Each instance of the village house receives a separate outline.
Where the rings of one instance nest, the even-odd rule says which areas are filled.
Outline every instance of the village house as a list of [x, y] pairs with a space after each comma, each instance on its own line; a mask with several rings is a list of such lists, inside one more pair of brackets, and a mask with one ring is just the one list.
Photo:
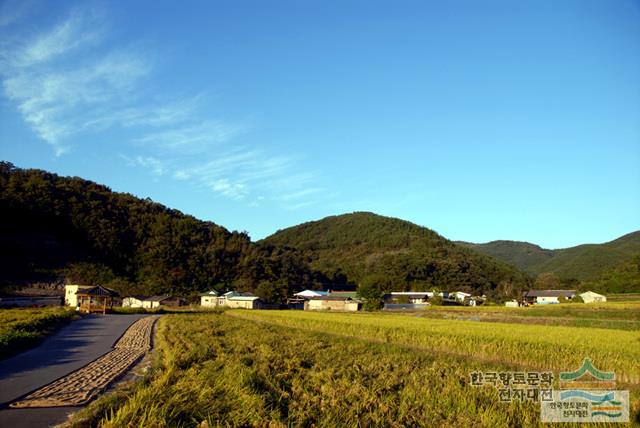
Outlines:
[[329, 295], [325, 296], [310, 297], [304, 304], [304, 310], [322, 310], [345, 311], [357, 311], [361, 309], [361, 303], [349, 297], [341, 296], [334, 296]]
[[449, 299], [454, 300], [462, 304], [466, 301], [464, 300], [471, 298], [472, 295], [469, 293], [458, 291], [449, 294]]
[[297, 293], [287, 299], [287, 307], [290, 309], [295, 309], [300, 310], [304, 309], [304, 303], [309, 299], [313, 297], [318, 297], [325, 296], [329, 295], [329, 291], [317, 290], [313, 290], [307, 289]]
[[80, 288], [76, 293], [77, 309], [89, 313], [96, 312], [104, 314], [112, 309], [117, 302], [118, 297], [118, 293], [103, 286], [96, 286], [89, 288]]
[[523, 293], [523, 297], [524, 301], [530, 304], [557, 304], [561, 302], [561, 300], [570, 300], [577, 295], [575, 290], [530, 290]]
[[316, 290], [312, 290], [308, 289], [294, 294], [296, 297], [305, 299], [306, 298], [317, 297], [326, 296], [330, 293], [328, 291]]
[[218, 307], [219, 305], [219, 294], [218, 292], [214, 290], [210, 290], [210, 291], [200, 294], [200, 305], [204, 307]]
[[76, 294], [79, 290], [86, 289], [90, 289], [94, 287], [93, 285], [82, 285], [70, 284], [65, 286], [65, 290], [64, 299], [65, 305], [73, 307], [78, 307], [78, 302]]
[[263, 308], [264, 304], [259, 297], [247, 292], [242, 292], [230, 291], [221, 295], [213, 289], [211, 291], [201, 294], [201, 306], [206, 307], [225, 307], [232, 308], [255, 309], [259, 309]]
[[138, 295], [132, 295], [126, 297], [122, 299], [122, 307], [137, 308], [143, 308], [143, 304], [144, 300], [148, 298], [148, 296]]
[[158, 296], [152, 296], [145, 299], [142, 301], [143, 306], [141, 307], [148, 309], [157, 308], [163, 306], [177, 307], [181, 306], [185, 303], [183, 299], [179, 297], [173, 296], [163, 295]]
[[226, 301], [225, 306], [231, 308], [254, 309], [262, 309], [262, 302], [258, 296], [237, 294], [230, 296], [226, 297]]
[[588, 303], [605, 302], [607, 301], [606, 296], [590, 291], [586, 291], [588, 292], [581, 293], [580, 296], [582, 299], [584, 303]]
[[434, 293], [432, 292], [391, 292], [383, 296], [384, 301], [391, 304], [396, 303], [401, 303], [422, 304], [427, 303], [429, 299], [433, 297]]

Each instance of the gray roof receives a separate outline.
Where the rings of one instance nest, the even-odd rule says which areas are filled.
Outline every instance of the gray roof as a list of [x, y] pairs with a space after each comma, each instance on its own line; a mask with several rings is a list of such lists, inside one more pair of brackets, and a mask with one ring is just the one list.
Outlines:
[[524, 293], [524, 297], [572, 297], [576, 295], [576, 290], [530, 290]]
[[412, 299], [420, 299], [429, 298], [433, 293], [422, 292], [408, 293], [404, 293], [400, 294], [400, 293], [393, 292], [389, 294], [387, 294], [383, 297], [391, 297], [395, 298], [404, 297]]
[[103, 296], [113, 297], [117, 297], [120, 295], [115, 291], [99, 285], [92, 288], [86, 289], [79, 289], [76, 293], [76, 295]]
[[148, 301], [154, 301], [161, 302], [165, 300], [174, 299], [179, 299], [179, 298], [175, 296], [165, 295], [160, 295], [158, 296], [152, 296], [145, 299], [143, 300]]
[[252, 301], [257, 300], [260, 298], [257, 296], [253, 296], [239, 295], [235, 295], [237, 296], [232, 296], [227, 298], [227, 300], [236, 301]]

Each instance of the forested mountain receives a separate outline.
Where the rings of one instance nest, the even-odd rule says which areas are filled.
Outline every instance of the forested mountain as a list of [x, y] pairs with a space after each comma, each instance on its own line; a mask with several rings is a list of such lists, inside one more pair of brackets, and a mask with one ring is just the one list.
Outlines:
[[381, 291], [398, 290], [429, 290], [435, 287], [445, 290], [463, 290], [498, 296], [512, 295], [527, 285], [527, 277], [512, 266], [449, 241], [431, 230], [406, 221], [365, 212], [358, 212], [337, 216], [332, 216], [279, 231], [260, 242], [272, 245], [293, 247], [312, 260], [311, 266], [332, 278], [345, 278], [351, 282]]
[[543, 273], [551, 273], [562, 279], [576, 279], [580, 281], [593, 281], [599, 279], [602, 275], [630, 262], [633, 257], [640, 254], [640, 230], [603, 244], [587, 244], [563, 249], [553, 250], [543, 249], [536, 245], [524, 242], [504, 241], [495, 241], [483, 244], [460, 243], [480, 252], [500, 259], [512, 264], [528, 273], [535, 275]]
[[473, 249], [511, 264], [528, 273], [533, 275], [537, 274], [535, 267], [551, 259], [554, 254], [553, 250], [544, 249], [537, 245], [525, 242], [502, 240], [481, 244], [475, 244], [467, 242], [458, 241], [456, 243]]
[[213, 288], [235, 288], [252, 291], [271, 301], [281, 301], [290, 292], [329, 281], [321, 275], [312, 271], [302, 253], [265, 244], [252, 243], [246, 233], [232, 232], [211, 222], [202, 221], [149, 200], [145, 200], [126, 194], [112, 192], [109, 188], [83, 179], [63, 177], [39, 170], [23, 170], [3, 161], [0, 165], [0, 210], [4, 218], [0, 225], [0, 283], [4, 288], [29, 282], [66, 280], [75, 282], [98, 283], [115, 288], [124, 293], [176, 293], [184, 295]]

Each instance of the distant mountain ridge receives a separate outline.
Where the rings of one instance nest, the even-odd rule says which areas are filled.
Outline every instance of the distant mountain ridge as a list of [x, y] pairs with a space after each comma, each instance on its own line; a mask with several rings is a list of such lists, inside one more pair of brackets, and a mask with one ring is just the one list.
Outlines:
[[479, 253], [446, 239], [432, 230], [400, 219], [387, 217], [367, 212], [354, 212], [305, 223], [279, 231], [259, 242], [277, 246], [291, 247], [301, 252], [311, 260], [311, 266], [327, 276], [342, 276], [355, 283], [375, 282], [384, 290], [401, 290], [441, 288], [454, 288], [480, 293], [509, 294], [514, 288], [525, 287], [528, 281], [525, 275], [513, 266]]
[[598, 279], [602, 274], [632, 259], [635, 255], [640, 254], [640, 230], [602, 244], [585, 244], [563, 249], [549, 250], [528, 242], [498, 240], [482, 244], [477, 244], [466, 242], [458, 242], [459, 244], [507, 262], [532, 275], [548, 272], [554, 274], [560, 278], [574, 278], [584, 282]]

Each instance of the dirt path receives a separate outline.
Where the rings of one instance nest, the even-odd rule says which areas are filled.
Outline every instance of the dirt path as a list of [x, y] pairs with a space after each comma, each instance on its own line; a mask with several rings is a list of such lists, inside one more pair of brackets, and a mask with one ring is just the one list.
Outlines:
[[98, 395], [115, 379], [121, 375], [147, 352], [151, 349], [151, 333], [158, 316], [150, 316], [141, 319], [132, 324], [114, 346], [113, 350], [87, 365], [72, 373], [28, 395], [19, 401], [12, 403], [9, 407], [16, 408], [41, 407], [80, 406], [86, 404]]

